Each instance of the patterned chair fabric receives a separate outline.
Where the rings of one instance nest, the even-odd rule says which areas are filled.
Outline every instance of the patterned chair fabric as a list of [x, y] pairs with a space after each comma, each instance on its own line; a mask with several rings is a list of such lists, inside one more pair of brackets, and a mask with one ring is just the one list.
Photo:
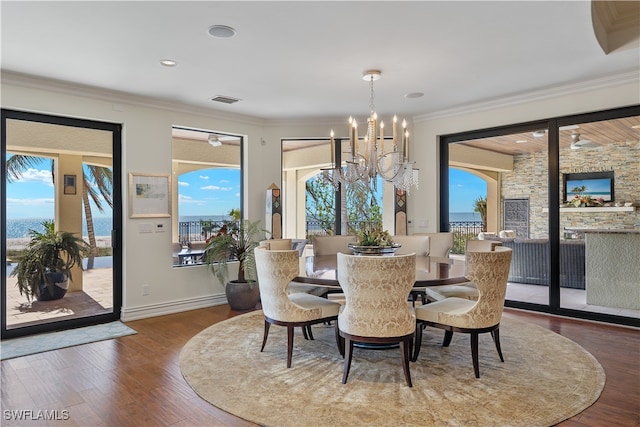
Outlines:
[[268, 250], [263, 247], [259, 247], [254, 250], [263, 312], [265, 317], [265, 325], [263, 341], [261, 352], [266, 344], [270, 324], [286, 326], [288, 331], [288, 346], [287, 367], [291, 367], [294, 327], [302, 327], [305, 337], [312, 339], [311, 325], [318, 323], [328, 322], [336, 319], [341, 306], [337, 303], [328, 300], [328, 299], [305, 293], [296, 293], [289, 295], [287, 289], [291, 280], [298, 275], [299, 263], [297, 250]]
[[345, 358], [342, 383], [346, 383], [350, 367], [354, 342], [384, 343], [400, 343], [403, 368], [407, 385], [412, 387], [409, 369], [409, 354], [411, 350], [415, 325], [415, 316], [412, 308], [407, 305], [406, 301], [415, 281], [416, 267], [415, 254], [388, 256], [368, 256], [348, 255], [340, 253], [337, 256], [338, 280], [345, 294], [346, 302], [338, 317], [337, 332], [341, 338], [339, 347]]
[[437, 327], [445, 330], [445, 336], [443, 346], [448, 346], [454, 332], [471, 333], [472, 356], [476, 378], [480, 378], [477, 355], [479, 333], [491, 332], [501, 360], [503, 361], [499, 340], [499, 325], [503, 310], [512, 252], [510, 248], [496, 247], [494, 251], [471, 252], [467, 253], [467, 276], [477, 287], [479, 294], [477, 301], [472, 301], [460, 298], [452, 297], [418, 307], [415, 310], [417, 320], [416, 333], [416, 346], [412, 360], [416, 360], [419, 353], [422, 335], [422, 329], [425, 325]]
[[[477, 300], [479, 295], [477, 288], [474, 282], [467, 282], [467, 283], [456, 285], [445, 285], [429, 287], [425, 289], [426, 297], [431, 301], [439, 301], [451, 297], [456, 297], [471, 300]], [[501, 242], [486, 240], [468, 240], [466, 244], [466, 253], [482, 251], [493, 251], [496, 246], [502, 246]]]

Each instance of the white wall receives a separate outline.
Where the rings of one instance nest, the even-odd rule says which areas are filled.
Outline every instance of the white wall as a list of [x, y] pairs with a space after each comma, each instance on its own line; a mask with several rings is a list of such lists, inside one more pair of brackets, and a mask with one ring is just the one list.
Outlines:
[[[224, 291], [206, 266], [172, 268], [171, 232], [139, 234], [139, 224], [147, 222], [163, 222], [166, 228], [171, 227], [169, 218], [153, 221], [128, 218], [127, 179], [129, 172], [171, 174], [171, 126], [176, 125], [198, 128], [245, 136], [244, 167], [244, 215], [252, 220], [264, 220], [265, 190], [273, 182], [281, 186], [281, 138], [326, 137], [328, 128], [340, 129], [342, 119], [300, 123], [276, 122], [266, 123], [257, 118], [235, 116], [138, 98], [129, 98], [119, 94], [27, 78], [2, 73], [2, 107], [6, 108], [103, 121], [123, 124], [122, 170], [123, 194], [123, 319], [127, 320], [223, 303]], [[452, 133], [581, 112], [593, 111], [638, 103], [639, 84], [635, 82], [602, 89], [448, 118], [418, 118], [413, 125], [412, 157], [420, 169], [420, 187], [410, 193], [408, 203], [409, 233], [435, 231], [437, 227], [438, 201], [438, 157], [437, 136]], [[149, 284], [149, 295], [142, 297], [142, 287]]]

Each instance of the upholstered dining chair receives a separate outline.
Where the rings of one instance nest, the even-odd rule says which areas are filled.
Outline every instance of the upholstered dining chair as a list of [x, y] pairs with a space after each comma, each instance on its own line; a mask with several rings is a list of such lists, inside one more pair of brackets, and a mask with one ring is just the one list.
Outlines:
[[260, 241], [260, 245], [265, 247], [270, 250], [289, 250], [293, 249], [292, 239], [270, 239], [266, 240]]
[[409, 363], [415, 328], [415, 316], [412, 308], [407, 305], [406, 301], [415, 280], [415, 254], [388, 256], [368, 256], [350, 255], [339, 253], [337, 256], [338, 280], [345, 294], [346, 302], [339, 315], [336, 327], [340, 352], [344, 357], [342, 384], [346, 383], [350, 371], [354, 342], [384, 344], [399, 343], [404, 374], [407, 385], [412, 387]]
[[[396, 235], [392, 238], [394, 243], [398, 243], [402, 245], [395, 253], [399, 255], [405, 254], [414, 253], [418, 256], [428, 256], [430, 249], [430, 240], [429, 236], [423, 235]], [[419, 299], [424, 303], [426, 302], [426, 297], [424, 288], [416, 288], [411, 290], [410, 295], [412, 306], [415, 306], [416, 301]]]
[[254, 251], [263, 312], [265, 320], [263, 342], [260, 352], [264, 350], [267, 341], [269, 330], [271, 324], [287, 327], [287, 368], [291, 367], [294, 335], [294, 327], [302, 327], [306, 338], [313, 339], [310, 326], [319, 323], [328, 322], [337, 318], [341, 305], [328, 299], [306, 293], [287, 294], [287, 288], [291, 280], [299, 273], [298, 250], [268, 250], [263, 247], [258, 247]]
[[[350, 243], [356, 243], [358, 238], [354, 235], [334, 235], [330, 236], [314, 236], [312, 240], [313, 254], [315, 256], [335, 255], [338, 253], [351, 253], [351, 250], [346, 246]], [[332, 290], [328, 289], [326, 295], [326, 297], [342, 303], [344, 302], [344, 295], [341, 290]]]
[[512, 253], [510, 248], [496, 246], [494, 251], [472, 252], [467, 253], [467, 277], [476, 284], [479, 294], [477, 301], [473, 301], [461, 298], [451, 297], [415, 308], [416, 320], [416, 328], [415, 347], [412, 360], [416, 361], [420, 351], [422, 336], [422, 331], [425, 326], [431, 326], [445, 330], [443, 342], [443, 348], [449, 346], [454, 332], [470, 334], [472, 360], [476, 378], [480, 378], [478, 356], [478, 334], [490, 332], [501, 360], [504, 361], [500, 345], [499, 334], [499, 326], [503, 310]]
[[393, 242], [401, 244], [401, 247], [397, 249], [396, 254], [400, 255], [414, 253], [418, 256], [428, 256], [430, 249], [430, 240], [429, 236], [411, 235], [396, 235], [392, 237]]
[[414, 233], [413, 235], [429, 236], [430, 240], [429, 241], [430, 245], [429, 256], [448, 258], [454, 243], [453, 236], [453, 232], [435, 232], [433, 233]]
[[335, 235], [333, 236], [314, 236], [312, 242], [314, 256], [327, 255], [334, 255], [340, 252], [345, 253], [350, 253], [351, 251], [347, 246], [348, 243], [356, 243], [357, 239], [355, 235]]
[[[426, 296], [429, 301], [437, 301], [452, 297], [457, 297], [472, 300], [477, 300], [479, 295], [477, 288], [474, 282], [470, 281], [471, 282], [453, 285], [444, 285], [429, 287], [424, 290]], [[498, 241], [482, 240], [468, 240], [466, 243], [466, 249], [465, 253], [483, 251], [493, 251], [496, 246], [502, 246], [502, 243]]]

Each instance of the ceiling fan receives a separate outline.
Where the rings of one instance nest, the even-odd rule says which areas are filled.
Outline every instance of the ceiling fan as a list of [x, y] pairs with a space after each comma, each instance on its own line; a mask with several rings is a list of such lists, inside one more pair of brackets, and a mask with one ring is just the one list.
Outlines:
[[576, 132], [572, 132], [570, 136], [571, 136], [571, 143], [570, 148], [573, 149], [591, 148], [600, 147], [600, 144], [594, 142], [589, 140], [580, 138], [580, 134]]

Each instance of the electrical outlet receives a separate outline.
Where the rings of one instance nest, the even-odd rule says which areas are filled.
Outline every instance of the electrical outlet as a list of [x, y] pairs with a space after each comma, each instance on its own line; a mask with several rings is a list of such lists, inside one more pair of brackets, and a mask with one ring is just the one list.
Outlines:
[[149, 295], [149, 286], [148, 284], [144, 284], [143, 286], [142, 284], [142, 295], [145, 296]]

